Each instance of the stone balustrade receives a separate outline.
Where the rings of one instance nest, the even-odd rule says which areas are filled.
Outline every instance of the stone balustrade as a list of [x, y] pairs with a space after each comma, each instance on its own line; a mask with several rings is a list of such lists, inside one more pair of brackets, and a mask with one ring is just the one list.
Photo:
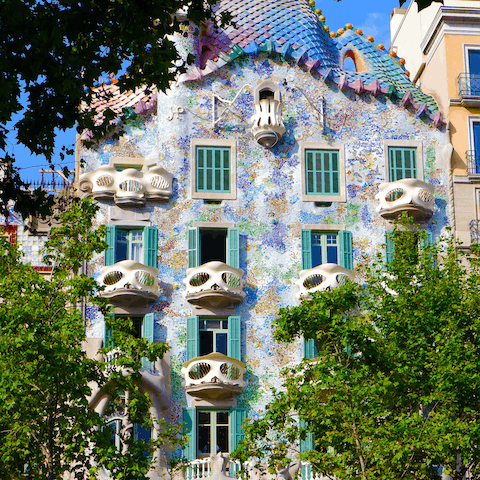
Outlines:
[[158, 274], [158, 269], [130, 260], [123, 260], [112, 265], [103, 267], [100, 272], [99, 283], [106, 287], [102, 294], [105, 297], [110, 299], [114, 303], [119, 303], [125, 306], [135, 306], [154, 301], [158, 298], [159, 293]]
[[299, 280], [295, 281], [299, 288], [299, 292], [297, 294], [297, 299], [309, 298], [312, 293], [329, 289], [335, 288], [343, 284], [348, 280], [354, 280], [355, 276], [355, 272], [344, 268], [334, 263], [327, 263], [315, 267], [311, 269], [302, 270], [299, 275]]
[[222, 262], [216, 261], [212, 261], [187, 270], [187, 276], [184, 280], [186, 287], [184, 294], [187, 301], [197, 306], [218, 308], [240, 304], [245, 296], [243, 289], [244, 284], [243, 277], [243, 270], [231, 267]]
[[85, 173], [81, 175], [79, 181], [79, 189], [83, 196], [91, 196], [97, 200], [114, 200], [116, 204], [127, 206], [139, 206], [144, 205], [147, 200], [154, 201], [167, 201], [171, 198], [172, 192], [172, 185], [173, 175], [169, 173], [161, 167], [155, 166], [144, 172], [133, 168], [127, 168], [118, 172], [113, 166], [108, 165], [104, 165], [94, 171]]
[[251, 131], [256, 141], [265, 148], [271, 148], [280, 141], [286, 130], [282, 118], [282, 105], [279, 101], [272, 98], [267, 98], [255, 103], [255, 114], [251, 117], [252, 127]]
[[246, 385], [244, 378], [246, 364], [245, 363], [220, 353], [211, 353], [211, 354], [195, 358], [184, 363], [181, 372], [184, 378], [185, 392], [200, 399], [219, 400], [224, 400], [232, 398], [240, 394]]
[[397, 218], [401, 213], [405, 212], [417, 220], [424, 221], [429, 219], [433, 215], [435, 205], [434, 186], [417, 179], [404, 179], [393, 182], [383, 183], [379, 185], [379, 192], [375, 197], [379, 202], [376, 211], [384, 218], [389, 220]]

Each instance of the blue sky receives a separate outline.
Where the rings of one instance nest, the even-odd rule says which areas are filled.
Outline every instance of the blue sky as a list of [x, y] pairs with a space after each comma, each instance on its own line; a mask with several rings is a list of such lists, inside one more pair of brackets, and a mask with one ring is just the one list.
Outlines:
[[[332, 31], [336, 31], [347, 23], [351, 23], [355, 29], [360, 28], [368, 36], [373, 36], [376, 42], [384, 44], [387, 49], [390, 44], [390, 36], [389, 29], [390, 15], [394, 7], [399, 7], [398, 0], [373, 0], [369, 1], [361, 0], [317, 0], [316, 7], [322, 9], [323, 14], [326, 18], [326, 23]], [[20, 169], [21, 176], [25, 180], [36, 180], [40, 179], [39, 169], [48, 167], [44, 158], [30, 155], [29, 151], [16, 143], [12, 135], [9, 142], [10, 152], [14, 153], [17, 160], [16, 164]], [[75, 139], [75, 129], [64, 133], [60, 132], [57, 143], [59, 152], [62, 145], [73, 146]], [[74, 155], [68, 156], [63, 163], [58, 154], [53, 158], [59, 169], [66, 166], [72, 170], [74, 169]]]

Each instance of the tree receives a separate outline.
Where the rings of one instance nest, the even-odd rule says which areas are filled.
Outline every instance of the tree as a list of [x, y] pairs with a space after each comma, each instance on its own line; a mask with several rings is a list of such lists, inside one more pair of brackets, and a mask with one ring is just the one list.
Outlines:
[[183, 31], [184, 17], [176, 12], [188, 12], [189, 20], [198, 25], [211, 17], [210, 6], [215, 0], [45, 0], [6, 0], [0, 3], [0, 72], [0, 98], [2, 105], [0, 116], [0, 150], [4, 151], [0, 159], [4, 173], [0, 178], [1, 213], [5, 215], [8, 201], [15, 201], [17, 211], [22, 214], [36, 212], [45, 201], [39, 190], [33, 194], [26, 192], [14, 164], [14, 158], [7, 153], [6, 138], [10, 130], [14, 130], [19, 143], [28, 147], [33, 154], [43, 155], [51, 162], [55, 141], [56, 131], [69, 129], [77, 124], [80, 131], [86, 128], [94, 131], [94, 138], [99, 138], [112, 128], [113, 111], [106, 111], [102, 125], [96, 125], [93, 117], [95, 112], [78, 107], [83, 104], [89, 105], [93, 94], [91, 87], [98, 84], [99, 78], [114, 74], [122, 91], [144, 86], [165, 90], [191, 59], [180, 57], [170, 36]]
[[173, 446], [181, 442], [175, 429], [164, 424], [158, 426], [163, 435], [149, 444], [129, 438], [122, 439], [129, 448], [120, 454], [110, 440], [111, 432], [106, 426], [106, 421], [89, 407], [88, 400], [93, 384], [109, 389], [111, 408], [115, 408], [124, 391], [131, 394], [127, 412], [129, 422], [151, 426], [151, 420], [145, 416], [150, 405], [149, 398], [138, 388], [142, 356], [152, 360], [163, 356], [168, 347], [162, 343], [149, 345], [145, 340], [132, 337], [132, 321], [117, 319], [115, 339], [118, 352], [116, 364], [104, 363], [87, 357], [81, 346], [86, 334], [81, 307], [83, 299], [106, 315], [108, 310], [104, 299], [99, 296], [100, 289], [95, 280], [81, 273], [82, 264], [91, 260], [93, 253], [102, 251], [107, 247], [104, 241], [105, 227], [92, 231], [92, 219], [98, 208], [89, 201], [77, 201], [63, 216], [63, 226], [53, 230], [45, 246], [45, 260], [53, 269], [45, 278], [28, 264], [24, 264], [17, 249], [2, 240], [0, 247], [0, 373], [0, 478], [24, 478], [26, 472], [31, 479], [59, 479], [67, 471], [77, 478], [89, 478], [101, 464], [112, 472], [112, 478], [145, 479], [150, 466], [146, 452], [151, 452], [159, 446]]
[[438, 479], [440, 471], [460, 480], [468, 469], [472, 478], [479, 478], [480, 421], [480, 273], [477, 255], [467, 260], [456, 250], [451, 238], [443, 237], [437, 245], [427, 245], [425, 233], [398, 226], [392, 235], [395, 247], [393, 260], [389, 264], [379, 257], [365, 268], [365, 286], [350, 283], [335, 290], [315, 294], [299, 306], [281, 309], [275, 323], [274, 337], [279, 341], [290, 343], [302, 336], [315, 342], [316, 358], [303, 360], [297, 367], [284, 370], [283, 390], [276, 392], [264, 418], [247, 426], [245, 440], [235, 455], [245, 460], [250, 457], [267, 458], [274, 469], [296, 456], [312, 463], [314, 470], [339, 479]]

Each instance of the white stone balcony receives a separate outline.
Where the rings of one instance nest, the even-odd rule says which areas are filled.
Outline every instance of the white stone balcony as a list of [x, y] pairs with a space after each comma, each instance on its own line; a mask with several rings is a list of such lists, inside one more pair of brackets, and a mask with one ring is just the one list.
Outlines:
[[225, 400], [232, 399], [243, 391], [246, 385], [244, 378], [246, 364], [233, 358], [228, 357], [221, 353], [211, 353], [211, 354], [195, 358], [185, 363], [182, 368], [181, 372], [184, 378], [184, 382], [185, 392], [201, 400]]
[[147, 200], [156, 201], [167, 201], [171, 198], [172, 192], [172, 185], [173, 175], [169, 173], [161, 167], [155, 166], [144, 172], [138, 170], [134, 168], [127, 168], [118, 172], [113, 166], [105, 165], [98, 168], [97, 170], [80, 175], [79, 188], [84, 196], [92, 196], [97, 200], [109, 200], [113, 199], [117, 205], [132, 206], [139, 206], [144, 205]]
[[221, 308], [234, 305], [241, 303], [246, 294], [243, 291], [244, 282], [242, 278], [243, 276], [243, 270], [231, 267], [222, 262], [216, 261], [212, 261], [197, 267], [187, 269], [187, 276], [184, 280], [186, 287], [184, 294], [186, 300], [192, 304], [204, 307], [217, 308]]
[[389, 220], [397, 218], [401, 213], [405, 212], [416, 220], [424, 221], [429, 219], [433, 215], [435, 205], [434, 186], [417, 179], [404, 179], [393, 182], [383, 183], [379, 185], [379, 191], [375, 198], [380, 202], [375, 211], [384, 218]]
[[112, 303], [132, 307], [145, 305], [156, 300], [159, 296], [158, 269], [153, 267], [146, 266], [132, 260], [125, 260], [116, 263], [113, 265], [102, 268], [100, 276], [98, 280], [100, 284], [105, 285], [106, 289], [102, 292], [102, 296], [109, 298]]
[[280, 141], [286, 130], [282, 118], [282, 105], [279, 101], [272, 98], [265, 98], [256, 103], [255, 104], [255, 114], [251, 117], [252, 127], [251, 131], [256, 141], [265, 148], [271, 148]]
[[310, 298], [312, 293], [338, 287], [342, 285], [348, 280], [354, 280], [355, 276], [355, 272], [344, 268], [334, 263], [326, 263], [313, 268], [300, 271], [299, 278], [296, 282], [299, 288], [299, 293], [297, 293], [297, 299]]

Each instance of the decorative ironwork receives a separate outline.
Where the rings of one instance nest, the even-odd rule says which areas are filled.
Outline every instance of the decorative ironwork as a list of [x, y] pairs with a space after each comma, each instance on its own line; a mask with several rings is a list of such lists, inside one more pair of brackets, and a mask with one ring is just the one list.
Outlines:
[[470, 151], [466, 151], [467, 169], [469, 175], [476, 175], [480, 174], [480, 151], [474, 150], [468, 150]]
[[480, 74], [474, 74], [460, 73], [457, 78], [459, 95], [460, 98], [477, 96], [480, 97]]
[[470, 238], [472, 243], [475, 243], [480, 242], [480, 220], [471, 220], [469, 225], [470, 227]]

